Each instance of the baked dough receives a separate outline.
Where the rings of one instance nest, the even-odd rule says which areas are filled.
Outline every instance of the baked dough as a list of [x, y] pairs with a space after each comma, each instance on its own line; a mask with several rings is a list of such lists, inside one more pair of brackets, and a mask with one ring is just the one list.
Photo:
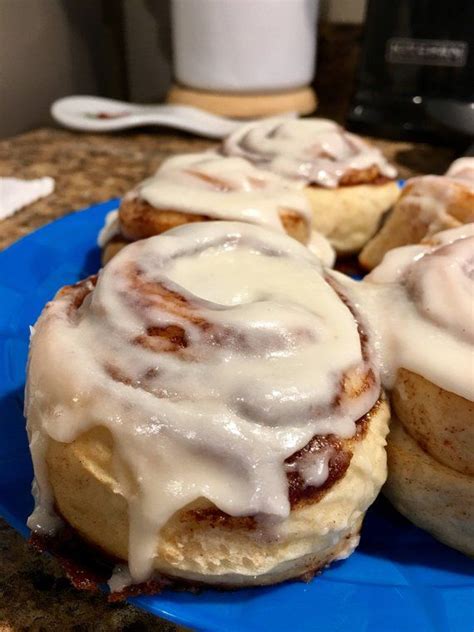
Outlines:
[[400, 369], [391, 394], [392, 403], [396, 414], [412, 437], [418, 442], [422, 449], [444, 465], [464, 474], [474, 475], [474, 403], [460, 396], [445, 390], [419, 375], [405, 369]]
[[[119, 209], [119, 218], [122, 236], [129, 241], [141, 239], [160, 234], [166, 231], [181, 225], [197, 222], [209, 221], [213, 218], [207, 215], [181, 212], [171, 210], [155, 208], [140, 198], [131, 196], [124, 199]], [[303, 216], [290, 209], [279, 208], [279, 217], [287, 234], [305, 245], [310, 239], [310, 227]]]
[[102, 248], [104, 264], [127, 243], [156, 235], [185, 224], [215, 220], [233, 220], [262, 225], [279, 232], [286, 233], [301, 243], [310, 247], [330, 266], [336, 257], [329, 244], [324, 247], [321, 235], [315, 243], [313, 237], [311, 205], [300, 185], [276, 174], [257, 168], [243, 158], [227, 157], [211, 152], [175, 156], [164, 162], [154, 176], [141, 183], [126, 195], [122, 201], [115, 219], [108, 218], [99, 238], [99, 244]]
[[311, 202], [313, 213], [313, 225], [315, 229], [326, 237], [339, 255], [345, 255], [357, 253], [377, 231], [384, 215], [393, 206], [400, 194], [400, 189], [397, 183], [393, 181], [389, 181], [379, 184], [362, 184], [351, 186], [343, 186], [333, 189], [314, 186], [309, 186], [304, 189]]
[[28, 523], [35, 532], [52, 534], [57, 528], [56, 512], [86, 540], [117, 560], [127, 562], [134, 585], [152, 580], [154, 571], [193, 581], [233, 586], [267, 584], [319, 570], [334, 559], [350, 554], [357, 543], [362, 518], [386, 478], [385, 439], [389, 414], [380, 383], [370, 336], [358, 309], [336, 276], [330, 276], [307, 248], [283, 234], [240, 222], [217, 221], [189, 224], [125, 247], [97, 276], [62, 289], [44, 310], [34, 330], [29, 363], [26, 411], [36, 482], [36, 507]]
[[471, 475], [463, 474], [443, 464], [421, 448], [405, 429], [403, 424], [394, 416], [392, 417], [387, 449], [388, 457], [388, 478], [383, 491], [397, 510], [418, 526], [427, 531], [446, 544], [470, 556], [474, 556], [474, 480]]
[[[155, 569], [165, 574], [189, 580], [227, 586], [242, 586], [271, 584], [321, 570], [334, 559], [347, 557], [357, 545], [364, 513], [374, 500], [386, 477], [385, 437], [387, 433], [389, 413], [387, 402], [380, 402], [371, 414], [366, 434], [361, 440], [352, 442], [353, 455], [349, 467], [342, 478], [321, 497], [309, 502], [302, 501], [292, 510], [283, 535], [272, 537], [259, 532], [259, 528], [252, 518], [233, 518], [223, 514], [203, 499], [184, 509], [172, 518], [161, 531], [154, 564]], [[112, 556], [124, 560], [128, 558], [128, 508], [126, 500], [117, 491], [118, 483], [114, 475], [113, 443], [110, 434], [104, 428], [95, 428], [69, 444], [51, 442], [47, 455], [48, 471], [59, 511], [84, 539]]]
[[[469, 554], [474, 554], [474, 375], [473, 371], [474, 317], [472, 262], [474, 250], [474, 225], [466, 225], [438, 233], [415, 245], [408, 245], [390, 250], [379, 265], [358, 286], [367, 292], [366, 315], [371, 318], [378, 339], [384, 385], [389, 391], [393, 417], [388, 443], [388, 481], [385, 489], [388, 497], [405, 516], [449, 545]], [[361, 294], [358, 301], [362, 309], [364, 298]]]
[[393, 204], [399, 195], [399, 190], [395, 181], [396, 171], [377, 148], [359, 136], [349, 133], [333, 121], [318, 118], [294, 119], [276, 117], [244, 125], [223, 141], [222, 150], [226, 155], [243, 157], [260, 167], [304, 184], [313, 209], [314, 229], [322, 233], [336, 250], [338, 254], [344, 255], [358, 252], [377, 230], [383, 215]]
[[471, 166], [474, 162], [473, 158], [463, 158], [455, 161], [445, 176], [424, 176], [410, 179], [405, 186], [398, 202], [380, 230], [365, 246], [359, 256], [359, 263], [369, 271], [379, 264], [387, 251], [400, 246], [419, 243], [438, 232], [474, 222], [474, 168]]

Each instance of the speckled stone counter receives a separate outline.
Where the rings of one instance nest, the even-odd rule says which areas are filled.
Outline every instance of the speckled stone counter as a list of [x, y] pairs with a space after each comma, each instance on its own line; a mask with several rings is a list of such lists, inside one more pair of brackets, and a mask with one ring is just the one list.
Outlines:
[[[0, 223], [0, 249], [46, 223], [77, 209], [121, 195], [133, 185], [153, 172], [164, 158], [177, 153], [197, 151], [213, 146], [211, 142], [189, 136], [169, 133], [134, 133], [106, 136], [87, 134], [82, 135], [58, 130], [42, 129], [0, 142], [0, 176], [13, 176], [24, 178], [51, 176], [56, 180], [56, 191], [50, 196], [33, 204]], [[153, 631], [168, 632], [179, 630], [176, 626], [141, 612], [125, 604], [108, 605], [102, 596], [79, 593], [71, 587], [53, 560], [32, 551], [21, 537], [0, 520], [0, 632], [17, 632], [21, 630], [53, 632], [57, 631], [132, 632]], [[442, 173], [455, 156], [452, 150], [418, 144], [374, 141], [399, 168], [400, 177], [406, 177], [421, 173]]]
[[[170, 155], [186, 152], [199, 151], [213, 146], [213, 142], [188, 136], [166, 133], [135, 133], [115, 135], [79, 134], [57, 130], [42, 129], [0, 142], [0, 175], [27, 178], [50, 176], [56, 179], [56, 190], [52, 195], [31, 205], [0, 224], [0, 248], [4, 248], [17, 239], [44, 224], [67, 213], [123, 194], [134, 184], [154, 172], [161, 162]], [[454, 152], [446, 148], [434, 148], [429, 145], [373, 140], [397, 166], [402, 178], [421, 173], [442, 173], [454, 157]]]

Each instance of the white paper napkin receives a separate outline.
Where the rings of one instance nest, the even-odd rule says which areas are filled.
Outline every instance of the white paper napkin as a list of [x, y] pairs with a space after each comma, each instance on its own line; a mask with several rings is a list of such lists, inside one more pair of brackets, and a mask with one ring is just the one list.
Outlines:
[[51, 194], [54, 190], [55, 186], [55, 182], [53, 178], [49, 177], [43, 177], [38, 179], [26, 180], [10, 177], [0, 177], [0, 221], [12, 215], [23, 207]]

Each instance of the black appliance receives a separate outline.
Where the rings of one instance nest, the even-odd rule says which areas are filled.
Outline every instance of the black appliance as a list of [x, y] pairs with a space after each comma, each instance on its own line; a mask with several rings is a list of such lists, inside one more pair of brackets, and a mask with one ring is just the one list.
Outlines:
[[401, 139], [438, 141], [461, 145], [474, 137], [474, 0], [368, 0], [365, 29], [361, 60], [356, 88], [348, 117], [348, 128], [363, 133]]

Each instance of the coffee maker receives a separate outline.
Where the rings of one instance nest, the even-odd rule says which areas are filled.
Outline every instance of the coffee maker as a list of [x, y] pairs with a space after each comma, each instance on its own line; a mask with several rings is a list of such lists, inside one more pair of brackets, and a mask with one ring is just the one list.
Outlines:
[[401, 139], [436, 141], [462, 145], [474, 137], [474, 0], [395, 0], [368, 0], [364, 38], [358, 78], [348, 117], [348, 127], [362, 133]]

